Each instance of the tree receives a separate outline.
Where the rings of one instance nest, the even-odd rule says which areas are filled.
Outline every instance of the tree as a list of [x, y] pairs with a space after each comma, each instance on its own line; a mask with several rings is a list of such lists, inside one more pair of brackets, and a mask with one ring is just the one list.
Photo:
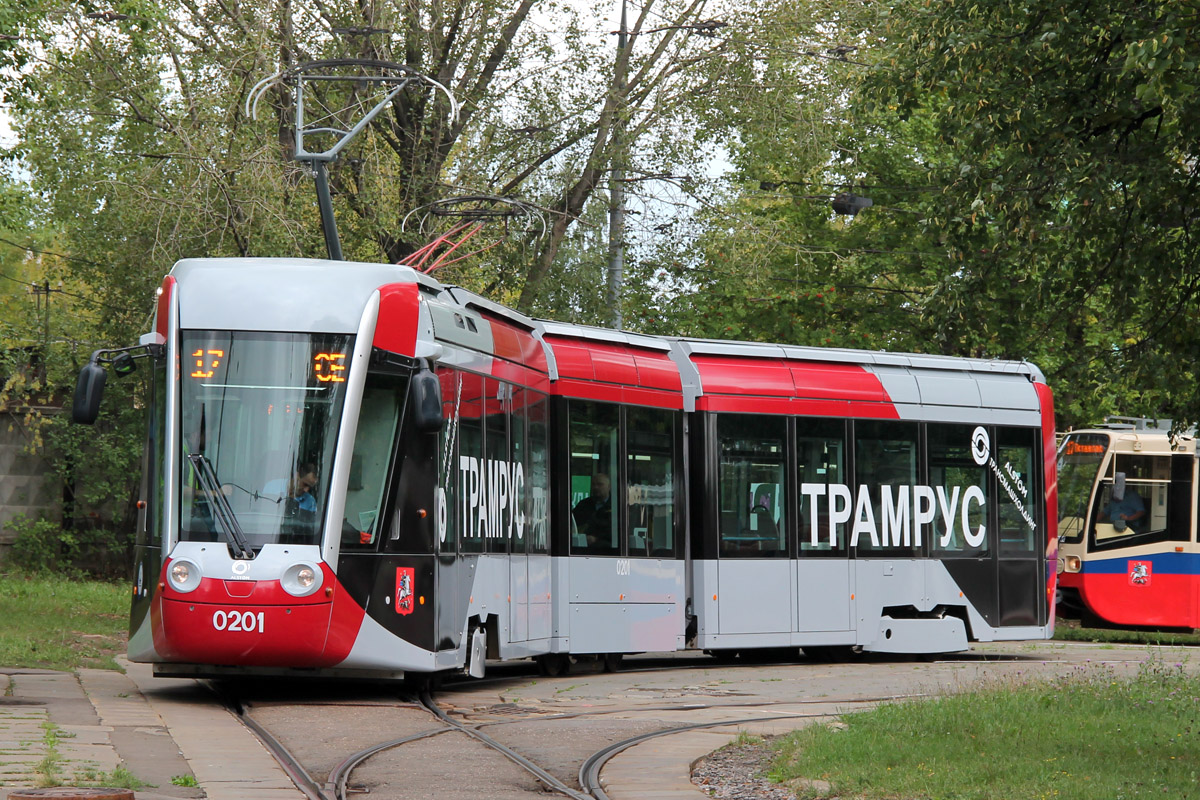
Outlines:
[[988, 0], [898, 7], [879, 37], [885, 53], [860, 94], [862, 111], [899, 127], [922, 117], [931, 128], [930, 149], [920, 154], [935, 191], [921, 198], [919, 223], [961, 266], [942, 281], [928, 307], [960, 343], [978, 339], [981, 332], [994, 331], [1009, 354], [1024, 353], [1040, 361], [1059, 390], [1061, 418], [1070, 423], [1093, 421], [1102, 412], [1200, 419], [1195, 363], [1200, 341], [1194, 321], [1200, 308], [1200, 283], [1194, 202], [1198, 168], [1195, 131], [1200, 104], [1195, 72], [1200, 47], [1192, 33], [1200, 8], [1196, 2], [1013, 2]]
[[[737, 50], [706, 34], [771, 7], [697, 0], [649, 0], [636, 6], [626, 49], [616, 54], [604, 15], [547, 0], [443, 0], [417, 5], [399, 2], [301, 4], [286, 0], [259, 5], [131, 0], [117, 5], [90, 3], [64, 6], [27, 0], [30, 8], [5, 41], [11, 97], [21, 138], [17, 150], [80, 248], [96, 254], [109, 273], [132, 271], [115, 303], [146, 296], [164, 266], [181, 255], [321, 255], [311, 187], [290, 161], [294, 112], [286, 84], [266, 93], [258, 120], [247, 119], [242, 103], [259, 79], [323, 58], [397, 64], [428, 76], [449, 89], [459, 103], [457, 117], [443, 95], [424, 84], [407, 88], [333, 166], [330, 173], [348, 258], [396, 261], [425, 243], [401, 223], [414, 211], [452, 194], [483, 192], [532, 200], [547, 209], [548, 232], [518, 250], [527, 261], [518, 269], [465, 273], [477, 287], [512, 293], [521, 309], [535, 309], [565, 239], [607, 178], [610, 153], [618, 146], [634, 153], [632, 168], [669, 175], [664, 165], [686, 159], [689, 140], [704, 133], [689, 121], [688, 94], [715, 73], [701, 68], [737, 57]], [[330, 126], [348, 127], [358, 87], [332, 84], [315, 88], [310, 99], [327, 112]], [[718, 24], [709, 14], [730, 14]]]
[[[1112, 413], [1197, 419], [1200, 414], [1194, 355], [1200, 348], [1194, 324], [1200, 302], [1193, 199], [1198, 166], [1193, 130], [1199, 109], [1193, 74], [1200, 50], [1189, 33], [1200, 4], [1186, 3], [1013, 3], [1000, 1], [907, 4], [857, 16], [843, 34], [857, 48], [840, 73], [826, 71], [830, 89], [779, 103], [781, 126], [762, 113], [747, 116], [735, 156], [737, 191], [717, 206], [690, 257], [675, 261], [677, 272], [693, 274], [699, 298], [674, 319], [693, 332], [1035, 361], [1056, 390], [1060, 425], [1085, 424]], [[825, 119], [827, 148], [801, 157], [777, 144], [813, 130], [813, 117]], [[852, 219], [831, 214], [829, 199], [841, 191], [870, 196], [875, 203]]]

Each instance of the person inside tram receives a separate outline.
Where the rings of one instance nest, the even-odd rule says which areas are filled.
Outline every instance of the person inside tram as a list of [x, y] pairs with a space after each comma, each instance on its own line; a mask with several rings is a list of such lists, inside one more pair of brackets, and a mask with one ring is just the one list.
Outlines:
[[318, 481], [316, 465], [307, 461], [297, 466], [294, 476], [290, 479], [279, 478], [268, 482], [263, 489], [263, 495], [287, 502], [288, 508], [315, 514], [318, 506], [312, 492]]
[[773, 502], [773, 484], [761, 484], [755, 489], [754, 501], [751, 511], [751, 529], [759, 540], [751, 544], [754, 550], [774, 550], [778, 545], [778, 528], [775, 518]]
[[591, 479], [590, 495], [582, 499], [571, 511], [577, 530], [585, 536], [588, 546], [611, 544], [612, 523], [611, 482], [609, 475], [605, 473], [598, 473]]
[[[1136, 530], [1139, 525], [1133, 524], [1144, 517], [1146, 512], [1143, 500], [1135, 490], [1127, 486], [1114, 486], [1110, 502], [1101, 510], [1101, 521], [1109, 521], [1118, 532], [1124, 532], [1127, 527], [1132, 527]], [[1123, 487], [1123, 492], [1119, 491]]]

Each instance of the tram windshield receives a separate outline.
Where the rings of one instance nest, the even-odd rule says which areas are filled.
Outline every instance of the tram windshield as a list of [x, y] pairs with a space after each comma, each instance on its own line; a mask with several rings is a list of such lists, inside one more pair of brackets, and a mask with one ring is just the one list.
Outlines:
[[353, 337], [347, 335], [209, 331], [182, 332], [181, 384], [180, 533], [181, 540], [229, 542], [236, 554], [245, 549], [256, 551], [269, 543], [320, 544], [337, 433], [343, 409]]
[[1071, 543], [1081, 541], [1085, 531], [1088, 514], [1088, 503], [1099, 470], [1109, 445], [1109, 437], [1104, 433], [1070, 434], [1059, 449], [1057, 469], [1059, 518], [1058, 529], [1060, 541]]

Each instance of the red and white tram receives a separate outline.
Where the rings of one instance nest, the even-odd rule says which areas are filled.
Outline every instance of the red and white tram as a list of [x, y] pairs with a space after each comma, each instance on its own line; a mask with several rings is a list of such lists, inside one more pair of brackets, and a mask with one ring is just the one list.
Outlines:
[[1086, 623], [1130, 627], [1200, 629], [1200, 548], [1197, 544], [1197, 468], [1195, 432], [1173, 435], [1171, 421], [1113, 418], [1106, 426], [1072, 432], [1066, 437], [1059, 452], [1060, 519], [1059, 582], [1064, 606], [1082, 612]]
[[[162, 283], [154, 327], [139, 347], [153, 365], [129, 655], [167, 674], [302, 670], [324, 674], [394, 675], [464, 669], [480, 676], [485, 658], [537, 658], [554, 673], [576, 656], [698, 649], [727, 655], [759, 647], [846, 648], [902, 653], [960, 652], [976, 641], [1048, 638], [1054, 620], [1055, 456], [1051, 391], [1030, 363], [653, 337], [535, 320], [403, 266], [286, 259], [200, 259], [180, 261]], [[93, 419], [105, 361], [124, 372], [131, 350], [99, 352], [80, 377], [76, 418]]]

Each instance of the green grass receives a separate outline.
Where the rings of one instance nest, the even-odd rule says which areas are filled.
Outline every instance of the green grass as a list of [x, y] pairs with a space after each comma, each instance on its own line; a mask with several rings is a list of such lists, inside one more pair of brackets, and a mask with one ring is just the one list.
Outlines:
[[30, 576], [0, 573], [0, 666], [12, 668], [40, 668], [70, 670], [81, 667], [117, 669], [113, 656], [124, 652], [129, 603], [129, 591], [124, 585], [51, 576]]
[[1086, 642], [1154, 645], [1171, 646], [1200, 646], [1200, 635], [1184, 633], [1125, 630], [1098, 628], [1087, 628], [1060, 619], [1056, 621], [1054, 641], [1081, 641]]
[[1200, 677], [1186, 672], [1183, 666], [1150, 661], [1132, 678], [1116, 678], [1111, 671], [1091, 667], [1054, 682], [1003, 681], [980, 690], [936, 699], [892, 704], [845, 717], [845, 731], [818, 725], [781, 738], [770, 777], [791, 784], [800, 799], [823, 796], [804, 783], [804, 779], [820, 779], [832, 784], [830, 795], [846, 800], [895, 798], [933, 800], [1117, 800], [1140, 797], [1200, 798]]

